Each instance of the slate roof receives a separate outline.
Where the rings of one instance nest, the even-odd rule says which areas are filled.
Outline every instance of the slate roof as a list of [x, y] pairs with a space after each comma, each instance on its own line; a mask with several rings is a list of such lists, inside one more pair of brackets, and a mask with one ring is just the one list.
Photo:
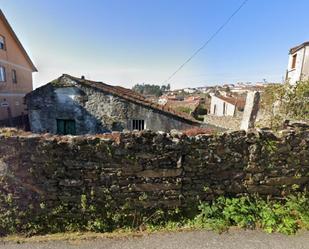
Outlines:
[[[78, 78], [67, 74], [63, 74], [62, 76], [48, 84], [41, 87], [42, 88], [50, 84], [61, 87], [62, 86], [69, 86], [70, 84], [67, 79], [74, 81], [78, 84], [83, 85], [97, 89], [109, 94], [119, 97], [123, 99], [142, 106], [158, 111], [162, 113], [181, 120], [190, 124], [199, 124], [201, 123], [189, 115], [182, 113], [177, 112], [170, 108], [166, 107], [160, 105], [150, 101], [140, 94], [132, 90], [122, 87], [118, 86], [114, 86], [101, 82], [89, 80], [82, 78]], [[30, 93], [25, 96], [28, 98], [37, 91], [39, 92], [39, 88]]]

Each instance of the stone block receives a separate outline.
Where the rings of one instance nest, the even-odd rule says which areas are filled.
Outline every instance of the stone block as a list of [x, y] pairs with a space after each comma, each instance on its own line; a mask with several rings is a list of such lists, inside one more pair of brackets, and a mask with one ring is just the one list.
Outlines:
[[308, 183], [309, 183], [309, 177], [298, 177], [288, 176], [286, 177], [282, 177], [270, 178], [265, 181], [266, 186], [267, 185], [273, 186], [280, 185], [278, 186], [287, 185], [294, 185], [292, 184], [302, 185]]
[[136, 173], [136, 176], [141, 177], [157, 178], [170, 177], [176, 177], [181, 175], [182, 173], [182, 169], [178, 169], [179, 168], [175, 169], [164, 169], [150, 170], [146, 170]]

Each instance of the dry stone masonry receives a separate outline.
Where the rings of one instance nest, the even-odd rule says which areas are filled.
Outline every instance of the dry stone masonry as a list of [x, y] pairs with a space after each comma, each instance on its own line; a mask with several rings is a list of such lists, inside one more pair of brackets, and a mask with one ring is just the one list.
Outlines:
[[[187, 137], [178, 132], [168, 133], [145, 131], [138, 133], [115, 133], [103, 136], [87, 136], [13, 135], [2, 134], [0, 138], [0, 192], [7, 199], [9, 195], [19, 210], [40, 210], [43, 206], [51, 209], [65, 206], [74, 211], [82, 205], [82, 197], [92, 204], [132, 212], [161, 208], [173, 210], [175, 208], [185, 208], [200, 200], [211, 200], [220, 195], [233, 196], [248, 194], [255, 194], [277, 198], [295, 191], [301, 191], [309, 186], [309, 129], [303, 128], [282, 131], [279, 137], [268, 131], [239, 131], [217, 135], [199, 135], [195, 137]], [[0, 208], [8, 204], [1, 202]]]

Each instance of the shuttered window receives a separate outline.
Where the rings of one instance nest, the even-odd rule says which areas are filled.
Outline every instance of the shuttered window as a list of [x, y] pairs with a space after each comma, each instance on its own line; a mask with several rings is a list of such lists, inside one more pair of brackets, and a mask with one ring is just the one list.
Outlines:
[[141, 131], [139, 130], [144, 130], [145, 128], [145, 124], [144, 120], [132, 120], [132, 130], [137, 130]]

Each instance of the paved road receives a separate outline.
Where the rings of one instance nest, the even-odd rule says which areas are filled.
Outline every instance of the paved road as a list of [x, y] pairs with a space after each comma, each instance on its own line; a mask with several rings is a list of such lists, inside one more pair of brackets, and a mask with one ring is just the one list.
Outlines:
[[286, 249], [309, 249], [309, 232], [304, 232], [294, 236], [286, 236], [279, 234], [268, 234], [258, 231], [232, 231], [221, 235], [213, 232], [203, 231], [196, 231], [192, 232], [184, 232], [147, 235], [138, 237], [132, 237], [112, 239], [97, 239], [89, 241], [79, 241], [63, 242], [59, 241], [39, 243], [26, 243], [20, 244], [12, 243], [0, 244], [0, 248], [13, 249], [82, 249], [86, 248], [95, 249], [170, 249], [252, 249]]

